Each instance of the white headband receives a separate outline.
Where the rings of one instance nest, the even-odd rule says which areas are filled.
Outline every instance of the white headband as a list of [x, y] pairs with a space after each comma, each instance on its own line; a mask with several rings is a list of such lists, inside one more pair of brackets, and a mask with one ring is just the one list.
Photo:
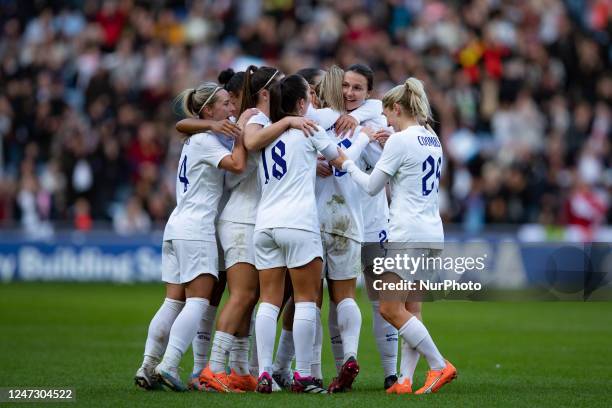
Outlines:
[[210, 96], [207, 99], [201, 107], [197, 114], [199, 117], [199, 115], [204, 107], [207, 105], [214, 96], [218, 90], [222, 89], [224, 88], [220, 87], [217, 86]]
[[258, 93], [265, 89], [271, 82], [279, 72], [278, 68], [273, 75], [270, 78], [264, 85], [264, 86], [260, 88], [260, 90], [256, 93]]

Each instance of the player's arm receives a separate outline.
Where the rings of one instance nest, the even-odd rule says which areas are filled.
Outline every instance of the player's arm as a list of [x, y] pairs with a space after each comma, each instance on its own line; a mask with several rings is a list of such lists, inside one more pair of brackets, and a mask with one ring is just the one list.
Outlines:
[[347, 160], [343, 162], [342, 169], [343, 171], [347, 171], [359, 187], [371, 196], [374, 196], [384, 189], [391, 176], [378, 168], [375, 168], [370, 175], [360, 170], [358, 166], [351, 160]]
[[376, 166], [370, 175], [360, 170], [354, 161], [341, 158], [332, 163], [334, 166], [338, 165], [343, 171], [347, 171], [359, 186], [371, 196], [378, 194], [385, 186], [389, 180], [398, 170], [404, 159], [404, 150], [402, 145], [400, 139], [391, 137], [388, 142], [390, 146], [388, 149], [384, 149], [381, 157]]
[[315, 109], [310, 105], [306, 114], [305, 117], [309, 119], [313, 120], [320, 126], [324, 129], [328, 129], [334, 125], [340, 117], [340, 113], [330, 108]]
[[206, 131], [211, 131], [218, 134], [222, 134], [233, 138], [237, 137], [241, 131], [238, 125], [233, 123], [227, 119], [220, 121], [192, 118], [185, 118], [176, 123], [176, 129], [183, 134], [194, 134]]
[[[316, 132], [312, 136], [310, 139], [315, 149], [327, 160], [331, 161], [339, 158], [341, 154], [341, 150], [337, 146], [336, 141], [331, 137], [320, 127], [318, 127]], [[344, 155], [341, 156], [345, 157]]]
[[234, 145], [231, 154], [227, 155], [219, 162], [218, 167], [228, 171], [235, 174], [243, 173], [246, 167], [247, 155], [247, 151], [244, 145], [243, 136], [241, 132], [235, 139]]
[[337, 134], [342, 135], [348, 133], [350, 138], [358, 125], [364, 121], [374, 119], [382, 115], [382, 102], [375, 99], [368, 99], [358, 108], [347, 114], [341, 115], [339, 119], [336, 122], [335, 126]]
[[316, 123], [310, 119], [304, 117], [292, 116], [288, 116], [280, 120], [265, 127], [258, 124], [250, 124], [245, 127], [245, 147], [250, 151], [254, 151], [261, 150], [279, 137], [282, 133], [291, 128], [302, 130], [306, 136], [312, 136], [316, 129]]
[[350, 112], [349, 115], [358, 121], [358, 124], [368, 120], [372, 120], [378, 118], [383, 114], [383, 110], [382, 101], [375, 99], [367, 99], [360, 107]]

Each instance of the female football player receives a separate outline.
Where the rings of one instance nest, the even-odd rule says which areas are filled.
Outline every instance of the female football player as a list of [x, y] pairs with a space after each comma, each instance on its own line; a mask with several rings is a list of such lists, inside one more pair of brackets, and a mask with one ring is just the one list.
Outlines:
[[[370, 290], [374, 275], [372, 271], [373, 257], [387, 238], [389, 211], [386, 191], [382, 191], [372, 197], [367, 194], [362, 194], [362, 202], [364, 229], [363, 247], [361, 253], [363, 270], [368, 296], [372, 306], [373, 318], [373, 332], [385, 375], [384, 388], [388, 389], [397, 379], [396, 373], [397, 369], [398, 339], [397, 330], [389, 323], [382, 318], [379, 311], [378, 297], [376, 291]], [[355, 125], [354, 119], [359, 108], [366, 103], [373, 89], [374, 74], [370, 68], [363, 64], [354, 64], [347, 68], [344, 78], [343, 88], [346, 107], [351, 114], [341, 117], [340, 132], [346, 126], [351, 127]], [[372, 129], [377, 132], [375, 136], [381, 143], [389, 134], [387, 126], [387, 120], [382, 114], [382, 105], [379, 114], [367, 118], [359, 117], [359, 124]], [[382, 147], [380, 143], [370, 143], [364, 151], [360, 160], [356, 162], [363, 171], [370, 172], [379, 159], [382, 152]], [[336, 321], [335, 304], [331, 303], [330, 308], [329, 329], [332, 337], [338, 332]], [[335, 358], [342, 357], [342, 345], [337, 342], [331, 343]]]
[[[159, 382], [176, 391], [182, 391], [186, 389], [178, 374], [177, 369], [183, 354], [195, 336], [200, 319], [206, 312], [218, 274], [218, 259], [214, 220], [217, 214], [217, 207], [222, 193], [224, 170], [236, 173], [242, 172], [246, 165], [246, 154], [241, 133], [236, 139], [232, 151], [228, 150], [213, 132], [198, 133], [185, 139], [179, 162], [176, 187], [177, 204], [168, 221], [164, 232], [162, 252], [162, 279], [166, 284], [166, 299], [150, 324], [143, 363], [136, 375], [136, 383], [144, 388], [152, 388]], [[213, 82], [206, 82], [196, 88], [185, 90], [176, 98], [181, 105], [183, 112], [192, 116], [215, 121], [227, 119], [234, 109], [227, 91]], [[158, 363], [164, 351], [163, 360]]]
[[[334, 253], [336, 236], [342, 242], [341, 246], [346, 246], [347, 236], [355, 235], [357, 247], [361, 239], [359, 227], [362, 223], [359, 196], [354, 200], [350, 199], [351, 209], [342, 204], [343, 214], [337, 213], [338, 208], [327, 208], [334, 203], [333, 197], [340, 197], [344, 200], [342, 188], [337, 186], [341, 179], [352, 185], [353, 181], [349, 178], [332, 177], [328, 179], [318, 178], [315, 187], [320, 224], [322, 232], [322, 238], [330, 243], [323, 252], [324, 262], [336, 267], [326, 268], [333, 274], [337, 273], [338, 268], [343, 262], [346, 266], [345, 270], [350, 270], [349, 264], [358, 265], [359, 255], [343, 253], [345, 263]], [[306, 69], [297, 72], [306, 74], [310, 89], [314, 86], [309, 82], [316, 82], [314, 96], [311, 91], [312, 101], [306, 116], [316, 121], [318, 125], [326, 129], [328, 134], [335, 139], [334, 125], [345, 111], [342, 92], [343, 72], [339, 67], [334, 66], [318, 80], [309, 81], [311, 77], [322, 70]], [[290, 367], [293, 350], [291, 327], [293, 322], [293, 314], [289, 308], [291, 300], [285, 308], [283, 320], [283, 327], [275, 360], [273, 379], [284, 388], [292, 382]], [[356, 357], [359, 330], [361, 323], [359, 309], [353, 314], [348, 300], [348, 307], [343, 307], [343, 324], [343, 333], [347, 339], [347, 360], [351, 357]], [[317, 300], [317, 331], [313, 353], [312, 374], [322, 385], [321, 357], [322, 333], [320, 314], [322, 294]], [[378, 101], [368, 101], [354, 112], [365, 117], [374, 117], [382, 113], [382, 104]], [[336, 142], [340, 148], [345, 149], [358, 141], [361, 145], [360, 149], [370, 141], [365, 134], [351, 140], [347, 137], [337, 138]], [[339, 235], [331, 234], [335, 218], [348, 218], [348, 223]], [[350, 383], [354, 376], [348, 376], [346, 372], [343, 377], [345, 382]], [[338, 369], [343, 364], [342, 353]], [[362, 192], [353, 187], [358, 195]], [[356, 280], [352, 280], [353, 286]]]
[[[316, 300], [319, 294], [322, 262], [322, 252], [314, 190], [314, 182], [317, 150], [331, 160], [338, 157], [335, 141], [328, 136], [321, 127], [317, 127], [315, 132], [309, 137], [294, 129], [287, 130], [263, 149], [258, 173], [262, 188], [262, 194], [258, 209], [254, 236], [256, 265], [259, 270], [260, 290], [260, 304], [256, 319], [256, 330], [258, 342], [259, 376], [257, 391], [265, 393], [272, 392], [272, 363], [277, 319], [283, 299], [285, 283], [285, 271], [288, 267], [293, 289], [295, 308], [293, 331], [296, 360], [296, 370], [292, 386], [293, 392], [325, 393], [324, 389], [318, 386], [311, 374], [316, 327]], [[270, 107], [271, 121], [278, 122], [290, 116], [304, 116], [310, 103], [308, 84], [300, 75], [292, 75], [283, 79], [272, 87]]]
[[[222, 222], [217, 221], [217, 230], [221, 247], [224, 252], [224, 263], [221, 267], [220, 279], [206, 314], [202, 318], [192, 345], [194, 356], [194, 367], [189, 385], [190, 389], [201, 389], [200, 376], [208, 364], [214, 323], [217, 309], [221, 299], [227, 278], [232, 295], [217, 320], [217, 343], [214, 348], [216, 361], [220, 359], [219, 351], [225, 350], [219, 346], [232, 348], [229, 354], [230, 376], [223, 378], [223, 384], [230, 383], [230, 388], [222, 389], [254, 390], [255, 380], [248, 372], [248, 339], [250, 320], [244, 321], [243, 317], [245, 313], [251, 313], [257, 298], [257, 287], [252, 287], [253, 280], [236, 278], [236, 274], [240, 274], [245, 265], [237, 265], [241, 259], [236, 259], [236, 254], [243, 254], [237, 258], [245, 258], [251, 246], [248, 239], [241, 241], [238, 247], [229, 245], [227, 239], [227, 230]], [[240, 104], [245, 73], [226, 69], [219, 74], [219, 81], [230, 96], [234, 109], [228, 125], [225, 121], [218, 122], [192, 118], [183, 119], [177, 125], [177, 130], [189, 134], [201, 132], [219, 126], [234, 126], [235, 118], [238, 113], [236, 107]], [[222, 200], [223, 208], [219, 208], [220, 218], [227, 212], [223, 209], [231, 202], [230, 208], [237, 202], [253, 200], [251, 188], [249, 189], [248, 177], [254, 166], [249, 169], [251, 161], [247, 161], [247, 168], [243, 173], [233, 176], [232, 172], [226, 173], [225, 187], [232, 190], [228, 200]], [[256, 112], [254, 109], [245, 111], [237, 122], [238, 128], [242, 129], [245, 122]], [[221, 141], [231, 145], [234, 141], [226, 138]], [[212, 388], [218, 391], [218, 382], [214, 381]], [[232, 331], [237, 323], [241, 329]], [[229, 339], [233, 335], [237, 337], [229, 343]], [[235, 229], [246, 226], [240, 223]], [[255, 195], [260, 194], [255, 190]], [[233, 334], [227, 335], [228, 331]]]
[[[390, 90], [383, 98], [383, 109], [389, 123], [396, 132], [387, 139], [381, 158], [370, 175], [360, 170], [353, 161], [340, 158], [337, 162], [343, 162], [342, 169], [348, 172], [361, 188], [369, 194], [374, 195], [383, 190], [387, 182], [391, 183], [392, 198], [390, 207], [389, 242], [394, 244], [386, 256], [393, 259], [395, 253], [400, 254], [435, 256], [439, 254], [444, 242], [442, 222], [439, 213], [438, 190], [443, 155], [440, 143], [436, 135], [425, 127], [432, 115], [422, 82], [410, 77], [405, 83]], [[384, 319], [397, 328], [400, 335], [408, 348], [413, 349], [425, 357], [430, 368], [425, 383], [415, 394], [432, 393], [456, 378], [457, 371], [453, 365], [442, 357], [426, 328], [414, 313], [415, 308], [405, 295], [402, 301], [387, 297], [380, 297], [380, 312]], [[401, 279], [411, 280], [413, 276], [397, 267], [382, 275], [383, 282], [398, 283]], [[412, 392], [411, 381], [403, 376], [386, 392], [403, 394]]]

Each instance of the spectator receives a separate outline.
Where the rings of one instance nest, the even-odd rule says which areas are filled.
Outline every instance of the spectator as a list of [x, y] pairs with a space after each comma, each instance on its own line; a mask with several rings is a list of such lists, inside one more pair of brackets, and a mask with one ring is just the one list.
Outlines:
[[126, 206], [119, 210], [113, 219], [113, 224], [116, 232], [122, 235], [141, 234], [149, 232], [151, 225], [150, 218], [144, 210], [140, 201], [135, 195], [128, 200]]
[[[239, 71], [250, 63], [275, 65], [288, 74], [306, 66], [348, 65], [362, 61], [371, 65], [376, 75], [372, 97], [380, 97], [389, 87], [412, 75], [425, 81], [436, 121], [434, 125], [446, 150], [446, 170], [440, 186], [444, 219], [476, 232], [488, 224], [537, 222], [547, 225], [588, 225], [590, 230], [610, 221], [610, 146], [612, 91], [609, 1], [591, 0], [584, 2], [555, 0], [498, 2], [474, 0], [463, 2], [424, 1], [284, 2], [237, 1], [195, 2], [157, 1], [154, 9], [143, 2], [104, 0], [97, 2], [69, 2], [77, 7], [40, 7], [27, 14], [19, 11], [17, 0], [0, 1], [0, 192], [0, 220], [18, 222], [31, 231], [50, 221], [72, 222], [77, 210], [95, 220], [112, 220], [120, 231], [147, 231], [152, 221], [160, 225], [172, 210], [177, 141], [170, 104], [174, 92], [204, 79], [215, 79], [220, 70], [230, 66]], [[595, 203], [585, 219], [579, 202]], [[134, 213], [136, 222], [120, 217]], [[112, 208], [123, 209], [112, 218]]]

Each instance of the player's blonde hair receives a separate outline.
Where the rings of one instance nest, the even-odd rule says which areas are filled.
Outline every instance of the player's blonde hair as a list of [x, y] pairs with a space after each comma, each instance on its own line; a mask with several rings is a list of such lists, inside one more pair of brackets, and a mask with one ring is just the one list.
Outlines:
[[424, 87], [423, 82], [416, 78], [410, 76], [403, 85], [399, 85], [391, 89], [383, 97], [382, 102], [384, 108], [392, 108], [395, 103], [399, 104], [406, 114], [414, 118], [419, 123], [423, 125], [432, 120], [431, 110], [427, 96]]
[[317, 96], [321, 102], [321, 108], [329, 107], [338, 112], [345, 112], [345, 105], [342, 86], [344, 78], [344, 71], [336, 65], [333, 65], [325, 74], [320, 82], [316, 87]]
[[175, 108], [180, 107], [180, 116], [187, 116], [198, 117], [205, 106], [209, 106], [215, 103], [217, 99], [217, 92], [223, 88], [214, 82], [204, 82], [196, 88], [190, 88], [183, 91], [175, 98], [174, 104]]

